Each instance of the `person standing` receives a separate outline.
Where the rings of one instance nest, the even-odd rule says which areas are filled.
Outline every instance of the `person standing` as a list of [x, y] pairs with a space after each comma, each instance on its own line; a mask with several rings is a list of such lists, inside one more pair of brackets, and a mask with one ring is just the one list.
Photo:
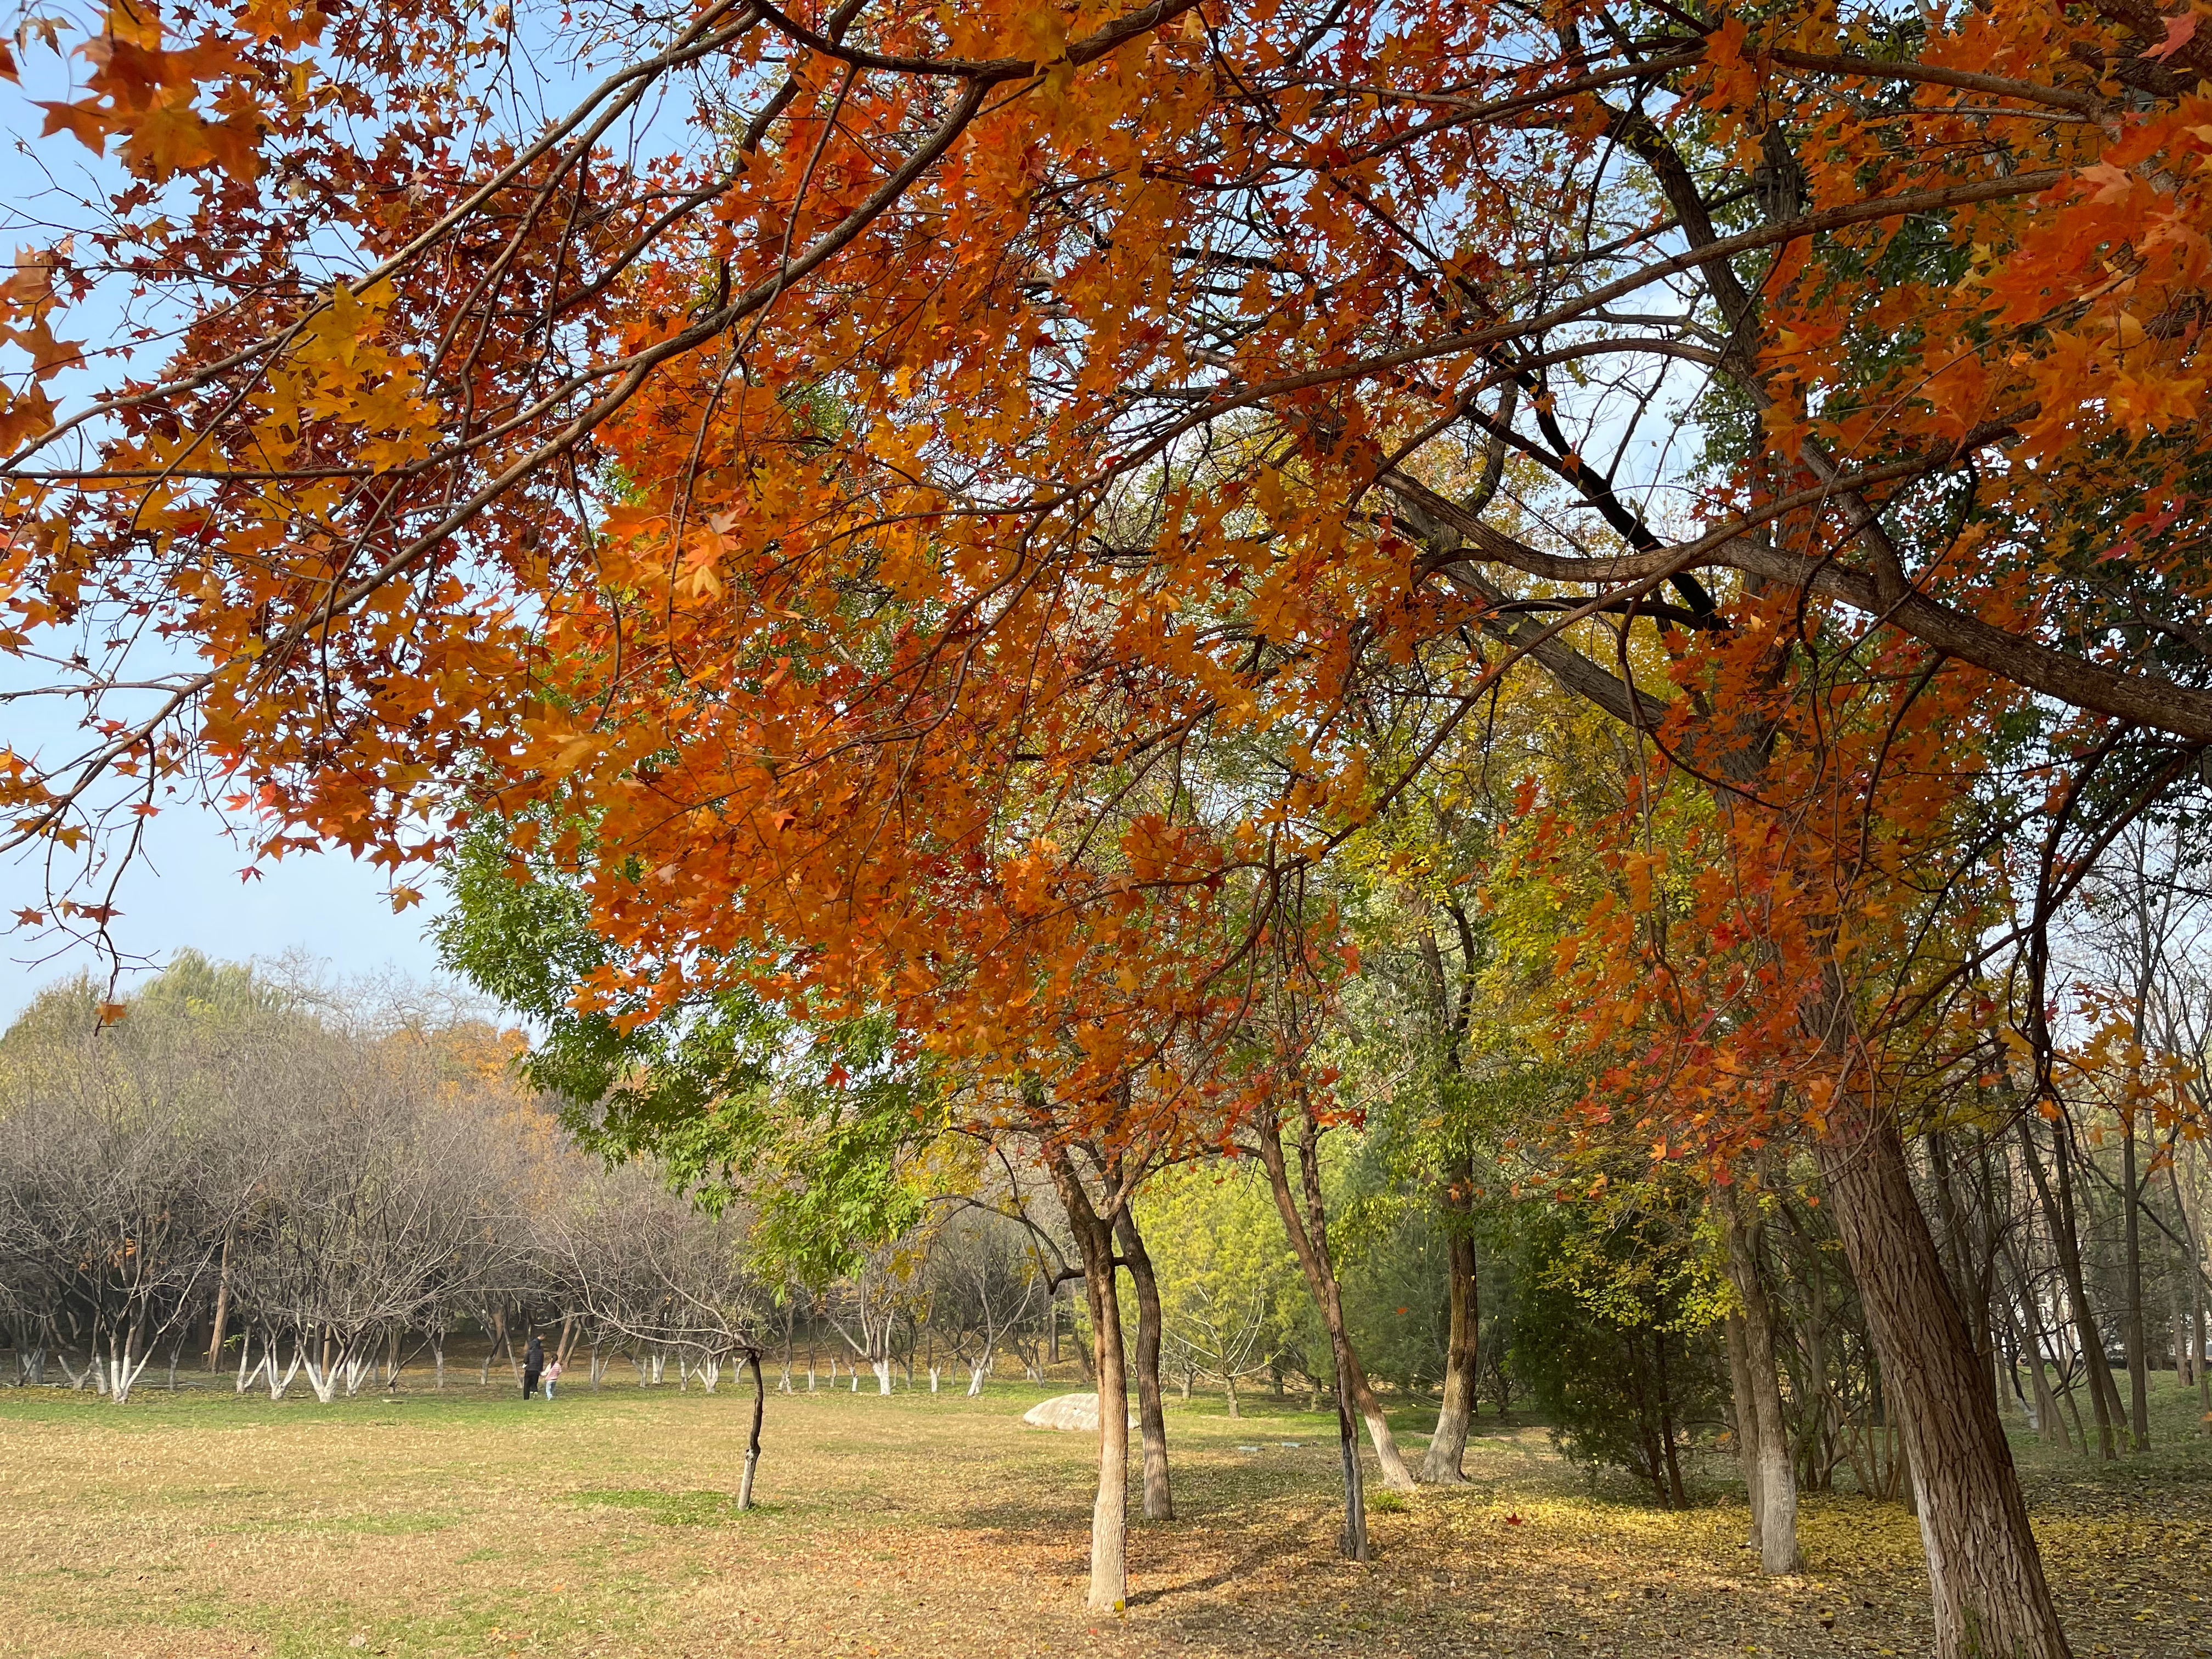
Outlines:
[[549, 1401], [555, 1398], [556, 1385], [562, 1373], [562, 1368], [557, 1356], [545, 1366], [543, 1376], [544, 1396]]
[[533, 1333], [529, 1339], [525, 1354], [522, 1382], [523, 1397], [526, 1401], [534, 1397], [545, 1364], [544, 1350], [539, 1338]]

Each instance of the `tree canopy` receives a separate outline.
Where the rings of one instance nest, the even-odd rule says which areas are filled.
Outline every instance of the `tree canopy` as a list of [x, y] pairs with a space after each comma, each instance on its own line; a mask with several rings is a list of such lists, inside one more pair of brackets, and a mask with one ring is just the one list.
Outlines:
[[[2131, 818], [2185, 802], [2212, 738], [2201, 422], [2211, 43], [2136, 0], [1894, 7], [1255, 3], [571, 6], [558, 12], [117, 2], [81, 44], [48, 21], [0, 73], [53, 81], [44, 137], [97, 156], [80, 222], [21, 253], [0, 302], [12, 371], [0, 420], [0, 637], [42, 696], [84, 709], [80, 748], [11, 747], [0, 765], [9, 840], [58, 859], [52, 902], [18, 920], [108, 940], [113, 874], [173, 794], [206, 790], [256, 823], [263, 855], [336, 843], [391, 868], [395, 901], [475, 823], [555, 873], [584, 946], [562, 1004], [607, 1042], [714, 1008], [878, 1024], [885, 1055], [937, 1066], [986, 1119], [1093, 1152], [1109, 1227], [1152, 1163], [1221, 1149], [1295, 1100], [1315, 1133], [1335, 1109], [1313, 1044], [1356, 957], [1334, 866], [1476, 745], [1561, 915], [1553, 956], [1592, 1125], [1623, 1121], [1718, 1178], [1773, 1135], [1810, 1133], [1922, 1480], [1942, 1641], [2063, 1653], [1996, 1415], [1902, 1152], [1920, 1085], [1989, 1064], [1991, 940], [2025, 945], [2022, 1040], [2050, 1100], [2049, 923]], [[1609, 814], [1579, 810], [1589, 779], [1497, 742], [1508, 674], [1526, 662], [1620, 732]]]

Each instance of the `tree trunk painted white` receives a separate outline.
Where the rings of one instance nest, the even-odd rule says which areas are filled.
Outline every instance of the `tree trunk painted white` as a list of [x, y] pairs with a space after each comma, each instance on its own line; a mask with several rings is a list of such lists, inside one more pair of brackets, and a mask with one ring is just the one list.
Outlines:
[[989, 1362], [988, 1358], [970, 1365], [970, 1380], [966, 1396], [972, 1398], [981, 1395], [984, 1381], [989, 1371]]
[[135, 1318], [124, 1324], [122, 1346], [113, 1355], [109, 1376], [108, 1392], [112, 1404], [125, 1404], [137, 1381], [153, 1358], [153, 1344], [148, 1343], [143, 1355], [137, 1352], [140, 1332], [138, 1321]]
[[272, 1330], [266, 1336], [266, 1376], [271, 1401], [282, 1401], [301, 1367], [305, 1356], [306, 1339], [302, 1336], [296, 1344], [291, 1364], [280, 1376], [277, 1368], [279, 1348], [276, 1334]]
[[362, 1386], [374, 1379], [378, 1366], [378, 1359], [373, 1347], [356, 1347], [348, 1346], [338, 1366], [348, 1398], [357, 1397]]
[[1092, 1517], [1087, 1607], [1092, 1612], [1121, 1612], [1127, 1602], [1126, 1551], [1128, 1474], [1127, 1391], [1111, 1221], [1098, 1216], [1066, 1150], [1054, 1151], [1048, 1167], [1075, 1236], [1085, 1269], [1085, 1287], [1091, 1316], [1094, 1373], [1097, 1380], [1099, 1449], [1097, 1485]]
[[312, 1391], [320, 1403], [330, 1404], [335, 1395], [337, 1382], [336, 1366], [318, 1361], [312, 1352], [309, 1339], [303, 1335], [299, 1340], [295, 1352], [295, 1370], [303, 1363], [307, 1378]]
[[1723, 1323], [1730, 1377], [1732, 1413], [1740, 1471], [1745, 1484], [1749, 1513], [1748, 1546], [1763, 1553], [1765, 1507], [1762, 1484], [1764, 1468], [1759, 1454], [1759, 1425], [1753, 1395], [1741, 1314], [1729, 1313]]
[[1742, 1307], [1741, 1328], [1750, 1421], [1756, 1425], [1753, 1449], [1759, 1468], [1758, 1528], [1762, 1571], [1773, 1577], [1796, 1572], [1801, 1565], [1797, 1534], [1795, 1470], [1780, 1398], [1774, 1316], [1759, 1260], [1758, 1222], [1740, 1194], [1731, 1193], [1723, 1199], [1723, 1218], [1729, 1268]]
[[1139, 1407], [1143, 1510], [1146, 1520], [1173, 1520], [1175, 1516], [1160, 1382], [1160, 1365], [1164, 1324], [1156, 1276], [1136, 1219], [1126, 1206], [1114, 1224], [1122, 1259], [1130, 1272], [1139, 1305], [1135, 1366]]

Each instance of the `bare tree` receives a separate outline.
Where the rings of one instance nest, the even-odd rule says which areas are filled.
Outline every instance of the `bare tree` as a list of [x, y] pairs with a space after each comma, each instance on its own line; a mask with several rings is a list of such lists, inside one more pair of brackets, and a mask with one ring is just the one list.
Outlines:
[[984, 1209], [962, 1206], [945, 1219], [930, 1237], [925, 1279], [932, 1325], [945, 1335], [969, 1373], [968, 1395], [979, 1395], [1009, 1334], [1042, 1311], [1048, 1290], [1028, 1246], [1027, 1236], [1017, 1224]]

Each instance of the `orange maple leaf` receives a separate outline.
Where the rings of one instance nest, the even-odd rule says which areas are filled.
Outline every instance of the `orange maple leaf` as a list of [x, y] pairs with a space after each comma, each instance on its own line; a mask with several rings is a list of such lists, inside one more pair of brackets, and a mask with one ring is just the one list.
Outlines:
[[2178, 52], [2195, 37], [2198, 20], [2193, 11], [2185, 13], [2165, 19], [2166, 36], [2162, 41], [2142, 54], [2146, 58], [2160, 62]]

